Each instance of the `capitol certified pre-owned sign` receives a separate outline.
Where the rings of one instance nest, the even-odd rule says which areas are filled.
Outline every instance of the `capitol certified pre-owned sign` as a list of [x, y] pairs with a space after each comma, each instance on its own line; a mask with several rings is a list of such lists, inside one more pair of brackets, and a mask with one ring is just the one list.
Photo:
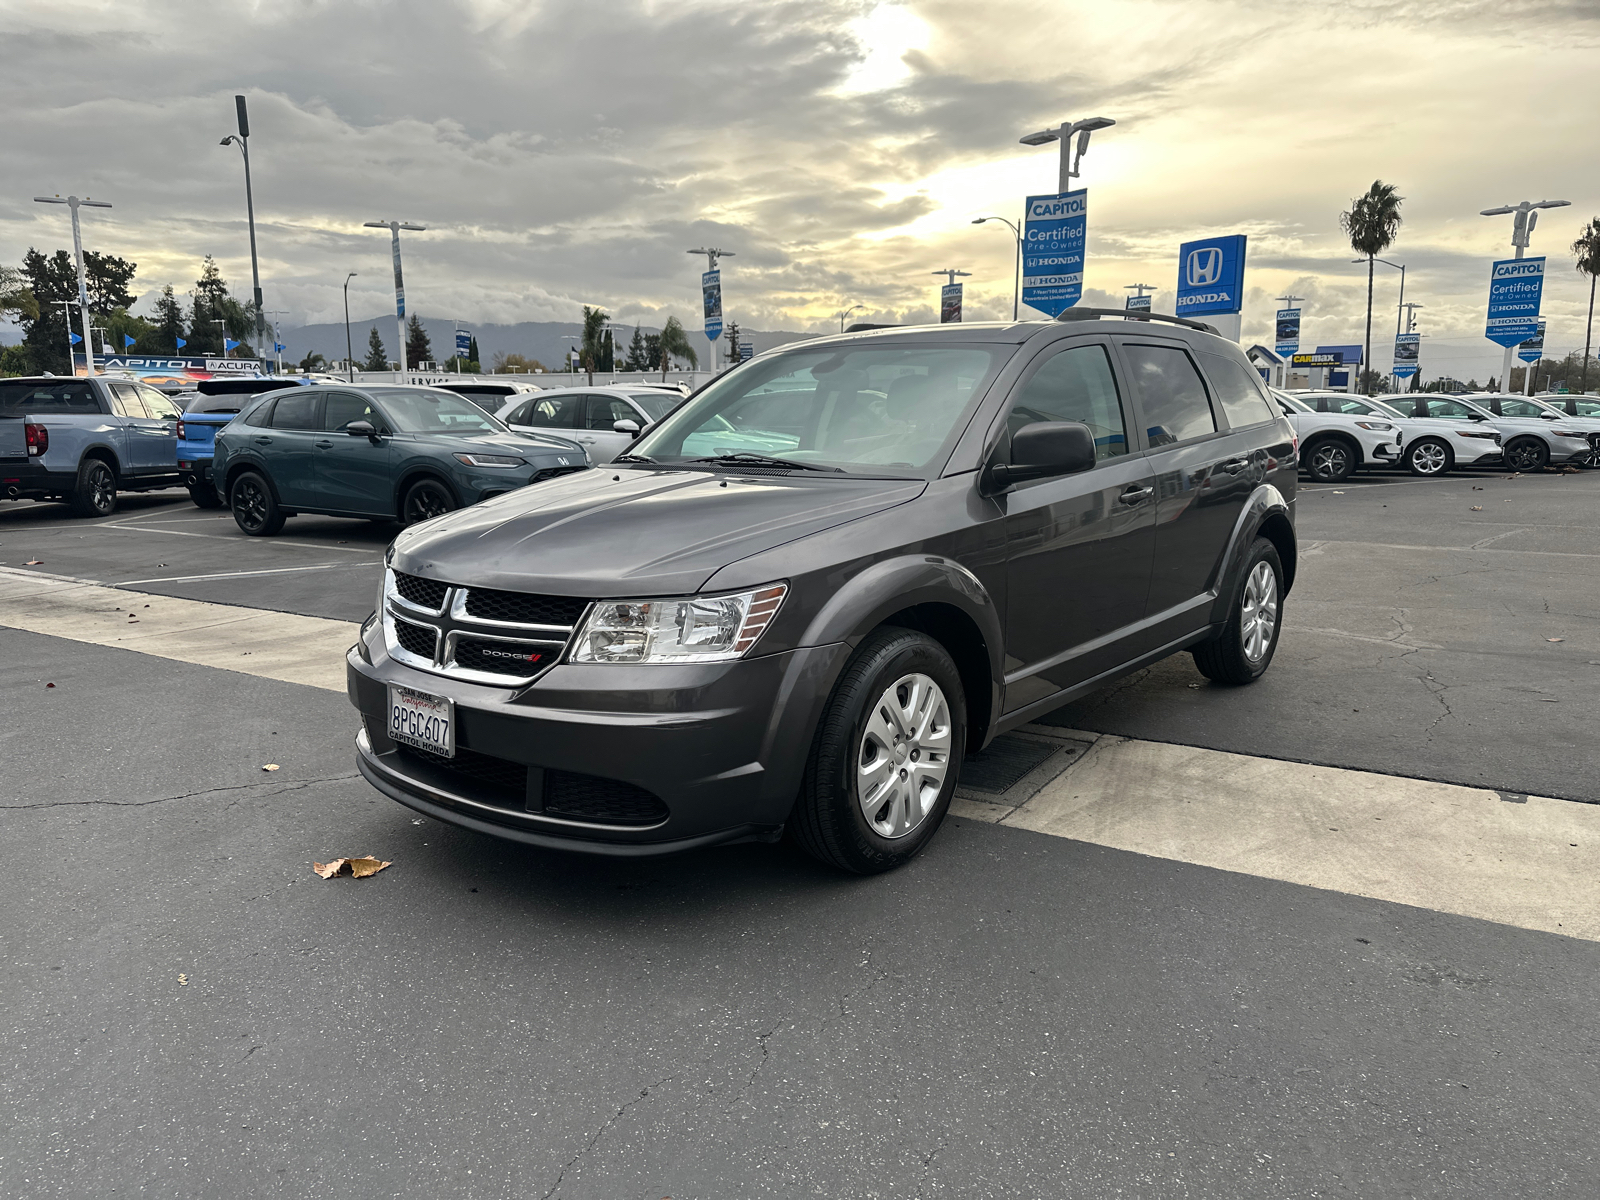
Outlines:
[[1275, 349], [1279, 355], [1292, 355], [1298, 351], [1300, 339], [1302, 309], [1297, 308], [1276, 310]]
[[1420, 335], [1413, 333], [1403, 333], [1396, 336], [1392, 374], [1398, 378], [1409, 378], [1418, 373], [1419, 363]]
[[1184, 243], [1180, 248], [1176, 315], [1187, 316], [1240, 312], [1242, 307], [1247, 235], [1230, 235]]
[[1505, 260], [1493, 262], [1487, 312], [1486, 338], [1508, 348], [1536, 336], [1546, 259], [1542, 257]]
[[1054, 317], [1077, 303], [1082, 294], [1086, 233], [1087, 189], [1058, 194], [1027, 197], [1024, 226], [1022, 303]]
[[722, 292], [721, 288], [720, 269], [706, 271], [702, 275], [702, 286], [704, 325], [705, 336], [713, 342], [722, 335], [723, 327]]

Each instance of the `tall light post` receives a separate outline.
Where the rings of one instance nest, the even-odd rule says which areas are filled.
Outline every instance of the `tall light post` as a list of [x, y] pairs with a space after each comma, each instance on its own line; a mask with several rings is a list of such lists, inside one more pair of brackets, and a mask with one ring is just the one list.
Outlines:
[[[70, 195], [65, 198], [56, 195], [49, 197], [34, 197], [35, 202], [51, 204], [66, 204], [70, 208], [79, 299], [79, 303], [85, 349], [87, 376], [96, 375], [92, 340], [91, 319], [88, 301], [84, 260], [78, 211], [80, 207], [112, 208], [110, 203]], [[69, 349], [68, 375], [75, 373]]]
[[[1521, 260], [1530, 241], [1531, 234], [1537, 223], [1537, 210], [1569, 206], [1571, 202], [1566, 200], [1544, 200], [1537, 202], [1523, 201], [1514, 206], [1508, 205], [1480, 211], [1480, 215], [1488, 216], [1514, 214], [1513, 238], [1514, 258]], [[1509, 345], [1504, 348], [1501, 382], [1501, 389], [1506, 390], [1509, 385], [1509, 377], [1515, 346]]]
[[354, 383], [353, 345], [351, 337], [351, 332], [348, 301], [348, 289], [350, 279], [358, 277], [358, 272], [349, 272], [343, 284], [345, 324], [347, 337], [347, 376], [349, 382]]
[[[718, 259], [722, 257], [733, 257], [736, 253], [713, 247], [691, 249], [686, 252], [692, 255], [705, 255], [707, 260], [707, 272], [716, 271]], [[714, 377], [717, 370], [717, 338], [709, 338], [710, 346], [710, 371]], [[720, 302], [720, 279], [719, 281], [719, 304]]]
[[[276, 373], [281, 376], [283, 371], [280, 330], [278, 321], [274, 319], [270, 324], [273, 340], [273, 354], [276, 365]], [[288, 314], [288, 310], [269, 310], [268, 315], [275, 318]]]
[[[1400, 271], [1400, 281], [1399, 300], [1397, 304], [1397, 320], [1396, 331], [1397, 337], [1402, 331], [1402, 326], [1401, 312], [1404, 307], [1404, 297], [1406, 270], [1405, 264], [1397, 264], [1385, 259], [1375, 258], [1374, 262], [1389, 266]], [[1355, 259], [1351, 263], [1365, 263], [1367, 259]]]
[[[1036, 146], [1060, 141], [1059, 194], [1071, 191], [1071, 180], [1080, 177], [1081, 159], [1087, 151], [1092, 131], [1116, 125], [1115, 119], [1094, 117], [1071, 122], [1063, 122], [1060, 126], [1030, 133], [1019, 139], [1021, 144]], [[1077, 135], [1076, 156], [1072, 152], [1072, 135]]]
[[850, 308], [842, 311], [837, 314], [840, 324], [840, 333], [844, 332], [845, 324], [846, 320], [857, 311], [867, 311], [867, 306], [860, 304], [856, 304]]
[[1005, 225], [1014, 235], [1015, 243], [1013, 312], [1013, 322], [1018, 319], [1019, 309], [1020, 273], [1022, 250], [1022, 234], [1017, 225], [1006, 218], [991, 215], [974, 219], [971, 223], [975, 225], [981, 225], [990, 221], [998, 221]]
[[427, 226], [398, 221], [366, 221], [363, 227], [388, 228], [391, 232], [399, 343], [401, 375], [402, 383], [408, 369], [405, 318], [405, 298], [402, 273], [399, 231], [403, 229], [410, 231], [425, 231]]
[[261, 343], [264, 327], [263, 298], [259, 278], [256, 238], [253, 215], [253, 198], [250, 163], [248, 148], [249, 128], [246, 99], [243, 95], [236, 95], [236, 109], [238, 134], [225, 137], [219, 144], [223, 145], [236, 144], [243, 154], [247, 201], [247, 216], [250, 246], [254, 303], [256, 315], [257, 344]]

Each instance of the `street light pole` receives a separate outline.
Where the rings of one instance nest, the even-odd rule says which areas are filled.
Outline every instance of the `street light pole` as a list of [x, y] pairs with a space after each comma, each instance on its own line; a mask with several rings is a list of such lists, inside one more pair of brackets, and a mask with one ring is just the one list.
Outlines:
[[[1531, 234], [1537, 223], [1537, 210], [1569, 206], [1571, 202], [1564, 200], [1544, 200], [1539, 202], [1523, 201], [1514, 206], [1508, 205], [1481, 211], [1482, 216], [1514, 214], [1513, 238], [1514, 258], [1520, 261], [1524, 256], [1524, 250], [1529, 244]], [[1508, 345], [1504, 349], [1501, 383], [1501, 391], [1508, 390], [1514, 346]]]
[[354, 383], [353, 345], [351, 335], [348, 300], [348, 288], [350, 279], [358, 277], [358, 272], [349, 272], [343, 285], [345, 322], [347, 338], [347, 376], [349, 382]]
[[[1071, 180], [1081, 177], [1081, 158], [1086, 154], [1092, 131], [1116, 125], [1116, 120], [1103, 117], [1094, 117], [1071, 122], [1062, 122], [1060, 126], [1031, 133], [1019, 139], [1021, 144], [1037, 146], [1060, 141], [1059, 194], [1071, 191]], [[1072, 152], [1072, 139], [1074, 134], [1078, 135], [1075, 158]]]
[[1014, 235], [1016, 249], [1014, 263], [1013, 321], [1018, 320], [1019, 309], [1020, 273], [1022, 250], [1022, 235], [1016, 224], [1005, 218], [997, 216], [985, 216], [973, 220], [971, 224], [980, 225], [990, 221], [998, 221], [1005, 225]]
[[[70, 207], [81, 320], [85, 350], [87, 375], [91, 377], [95, 375], [90, 312], [87, 293], [86, 276], [78, 211], [80, 207], [112, 208], [112, 204], [70, 195], [65, 198], [56, 195], [49, 197], [35, 197], [35, 202], [54, 204], [66, 204]], [[68, 374], [76, 374], [69, 351]]]
[[837, 314], [840, 322], [840, 330], [841, 334], [844, 332], [845, 322], [849, 316], [853, 315], [856, 311], [865, 311], [867, 306], [861, 304], [857, 304], [846, 310], [844, 310]]
[[253, 214], [253, 194], [248, 146], [249, 128], [246, 99], [243, 95], [236, 95], [236, 111], [239, 134], [224, 138], [219, 145], [236, 144], [243, 154], [247, 199], [247, 217], [251, 256], [253, 291], [256, 319], [257, 344], [261, 341], [264, 331], [263, 297], [259, 279], [258, 259]]
[[408, 369], [405, 318], [405, 298], [402, 273], [399, 231], [403, 229], [410, 231], [425, 231], [427, 226], [398, 221], [366, 221], [363, 227], [386, 228], [391, 231], [399, 345], [401, 382], [405, 382], [405, 374]]
[[[270, 324], [274, 347], [273, 354], [276, 365], [276, 373], [281, 376], [283, 371], [282, 354], [280, 349], [281, 339], [279, 324], [275, 319]], [[274, 318], [284, 315], [288, 315], [288, 310], [269, 310], [268, 315]]]
[[[720, 257], [734, 257], [735, 253], [712, 247], [691, 249], [686, 252], [695, 255], [703, 254], [707, 257], [708, 271], [717, 271], [717, 262]], [[717, 370], [717, 348], [716, 339], [709, 339], [710, 345], [710, 371], [714, 377]]]

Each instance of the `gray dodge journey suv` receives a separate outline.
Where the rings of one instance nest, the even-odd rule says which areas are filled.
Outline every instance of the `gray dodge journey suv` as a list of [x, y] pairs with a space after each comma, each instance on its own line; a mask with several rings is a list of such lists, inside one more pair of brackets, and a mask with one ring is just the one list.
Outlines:
[[965, 753], [1132, 670], [1184, 649], [1213, 681], [1248, 684], [1269, 667], [1296, 561], [1293, 515], [1298, 452], [1293, 433], [1239, 348], [1199, 322], [1070, 309], [1061, 321], [878, 330], [810, 341], [762, 355], [706, 387], [605, 468], [559, 478], [412, 526], [392, 545], [377, 607], [348, 658], [348, 692], [362, 715], [358, 768], [385, 795], [440, 820], [525, 843], [615, 855], [650, 855], [742, 839], [790, 838], [841, 869], [870, 873], [902, 864], [930, 840], [947, 811]]

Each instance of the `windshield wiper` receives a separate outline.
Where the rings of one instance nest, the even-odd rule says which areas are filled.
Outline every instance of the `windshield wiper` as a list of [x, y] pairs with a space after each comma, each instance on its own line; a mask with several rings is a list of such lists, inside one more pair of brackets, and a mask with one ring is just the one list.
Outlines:
[[656, 460], [648, 456], [635, 454], [622, 454], [614, 457], [611, 462], [635, 462], [649, 464], [656, 464]]
[[843, 468], [825, 466], [799, 461], [785, 459], [752, 452], [739, 452], [706, 457], [700, 457], [682, 460], [686, 463], [716, 463], [765, 465], [804, 470], [834, 473], [846, 473]]

